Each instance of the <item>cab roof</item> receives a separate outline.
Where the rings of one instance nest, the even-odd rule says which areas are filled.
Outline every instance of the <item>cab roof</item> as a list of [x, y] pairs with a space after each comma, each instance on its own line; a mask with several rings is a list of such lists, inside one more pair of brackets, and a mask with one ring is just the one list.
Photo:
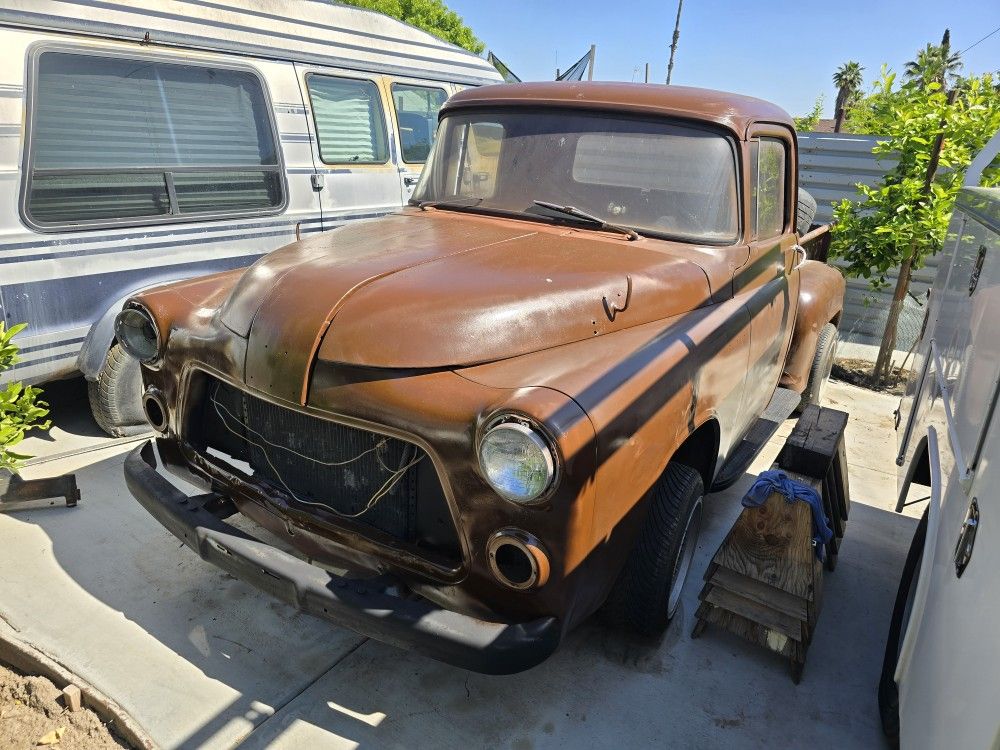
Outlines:
[[464, 107], [499, 106], [565, 107], [606, 110], [669, 116], [712, 122], [729, 128], [740, 138], [744, 138], [748, 126], [754, 122], [778, 123], [794, 130], [793, 120], [783, 109], [767, 101], [747, 96], [708, 89], [668, 85], [615, 82], [557, 82], [503, 84], [467, 89], [455, 95], [446, 104], [441, 113]]

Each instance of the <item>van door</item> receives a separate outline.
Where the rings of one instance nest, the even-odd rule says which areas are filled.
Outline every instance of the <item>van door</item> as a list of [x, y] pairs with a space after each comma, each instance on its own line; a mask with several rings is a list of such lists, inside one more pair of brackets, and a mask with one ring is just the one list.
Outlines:
[[962, 190], [949, 231], [953, 258], [944, 283], [935, 282], [938, 312], [925, 335], [929, 342], [928, 386], [921, 392], [927, 406], [921, 408], [922, 422], [932, 425], [938, 440], [928, 440], [932, 503], [940, 501], [936, 534], [929, 524], [915, 600], [897, 669], [902, 747], [996, 747], [1000, 731], [996, 708], [996, 675], [1000, 665], [1000, 641], [993, 631], [1000, 614], [1000, 588], [995, 581], [1000, 564], [1000, 460], [1000, 339], [996, 324], [1000, 311], [1000, 201], [991, 190]]
[[412, 79], [393, 79], [387, 81], [389, 97], [392, 103], [393, 117], [399, 144], [398, 160], [401, 201], [405, 204], [411, 197], [434, 141], [440, 109], [451, 93], [447, 84], [425, 82]]
[[351, 220], [378, 217], [400, 207], [400, 180], [390, 144], [390, 128], [387, 109], [378, 80], [353, 71], [296, 65], [310, 113], [313, 131], [305, 137], [311, 141], [317, 165], [316, 188], [320, 194], [324, 230]]

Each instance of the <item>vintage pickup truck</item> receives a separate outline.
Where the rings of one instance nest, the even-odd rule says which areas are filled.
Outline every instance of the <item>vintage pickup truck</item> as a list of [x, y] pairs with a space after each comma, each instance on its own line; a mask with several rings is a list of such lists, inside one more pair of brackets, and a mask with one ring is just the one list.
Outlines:
[[[493, 86], [459, 92], [441, 111], [436, 145], [410, 205], [391, 216], [304, 239], [266, 256], [250, 268], [160, 287], [131, 298], [116, 321], [118, 341], [143, 364], [145, 414], [155, 431], [160, 464], [207, 491], [186, 497], [159, 472], [153, 442], [137, 448], [126, 461], [127, 485], [149, 512], [203, 558], [306, 611], [376, 638], [470, 669], [494, 674], [521, 671], [544, 661], [570, 629], [601, 608], [611, 622], [645, 633], [661, 632], [675, 613], [695, 546], [706, 492], [735, 482], [775, 427], [802, 401], [815, 401], [830, 370], [845, 286], [840, 272], [808, 255], [811, 214], [797, 204], [796, 137], [788, 114], [765, 101], [713, 91], [648, 85], [543, 83]], [[281, 539], [267, 544], [224, 520], [237, 512]]]

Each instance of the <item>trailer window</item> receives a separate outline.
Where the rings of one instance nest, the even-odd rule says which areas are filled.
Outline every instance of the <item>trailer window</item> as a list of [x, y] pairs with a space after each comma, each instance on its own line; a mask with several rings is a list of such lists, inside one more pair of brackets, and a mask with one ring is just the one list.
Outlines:
[[388, 162], [388, 141], [379, 91], [373, 81], [331, 77], [322, 75], [310, 75], [307, 80], [321, 158], [325, 164], [381, 164]]
[[148, 223], [153, 220], [275, 210], [284, 204], [284, 188], [276, 141], [262, 84], [253, 72], [137, 59], [46, 51], [39, 56], [32, 103], [25, 205], [28, 218], [42, 228], [114, 223]]
[[400, 137], [401, 148], [403, 161], [409, 163], [422, 163], [426, 161], [436, 130], [438, 113], [447, 98], [446, 92], [439, 88], [393, 83], [392, 88], [393, 100]]

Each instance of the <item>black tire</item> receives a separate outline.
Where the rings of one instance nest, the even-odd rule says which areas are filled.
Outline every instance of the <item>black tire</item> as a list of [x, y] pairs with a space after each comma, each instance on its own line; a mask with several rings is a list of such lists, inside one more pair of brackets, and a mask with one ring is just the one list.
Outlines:
[[828, 322], [820, 331], [807, 385], [801, 395], [799, 410], [804, 409], [807, 405], [814, 404], [819, 405], [825, 386], [829, 379], [835, 361], [838, 336], [837, 326]]
[[647, 516], [633, 548], [605, 604], [606, 619], [616, 626], [647, 636], [656, 636], [665, 630], [676, 611], [684, 581], [689, 570], [700, 527], [704, 493], [702, 477], [697, 471], [683, 464], [671, 463], [654, 487]]
[[799, 187], [798, 191], [796, 215], [796, 229], [800, 237], [808, 232], [813, 222], [817, 209], [817, 205], [815, 199], [805, 190]]
[[918, 579], [925, 545], [928, 516], [926, 510], [917, 527], [908, 552], [895, 601], [888, 634], [881, 674], [878, 686], [878, 706], [883, 731], [894, 747], [898, 747], [900, 730], [899, 703], [898, 687], [894, 678], [903, 638], [909, 622], [910, 610]]
[[142, 386], [139, 362], [125, 353], [117, 342], [110, 349], [96, 381], [88, 381], [88, 393], [92, 414], [99, 427], [113, 437], [122, 437], [140, 434], [149, 430], [141, 404]]

